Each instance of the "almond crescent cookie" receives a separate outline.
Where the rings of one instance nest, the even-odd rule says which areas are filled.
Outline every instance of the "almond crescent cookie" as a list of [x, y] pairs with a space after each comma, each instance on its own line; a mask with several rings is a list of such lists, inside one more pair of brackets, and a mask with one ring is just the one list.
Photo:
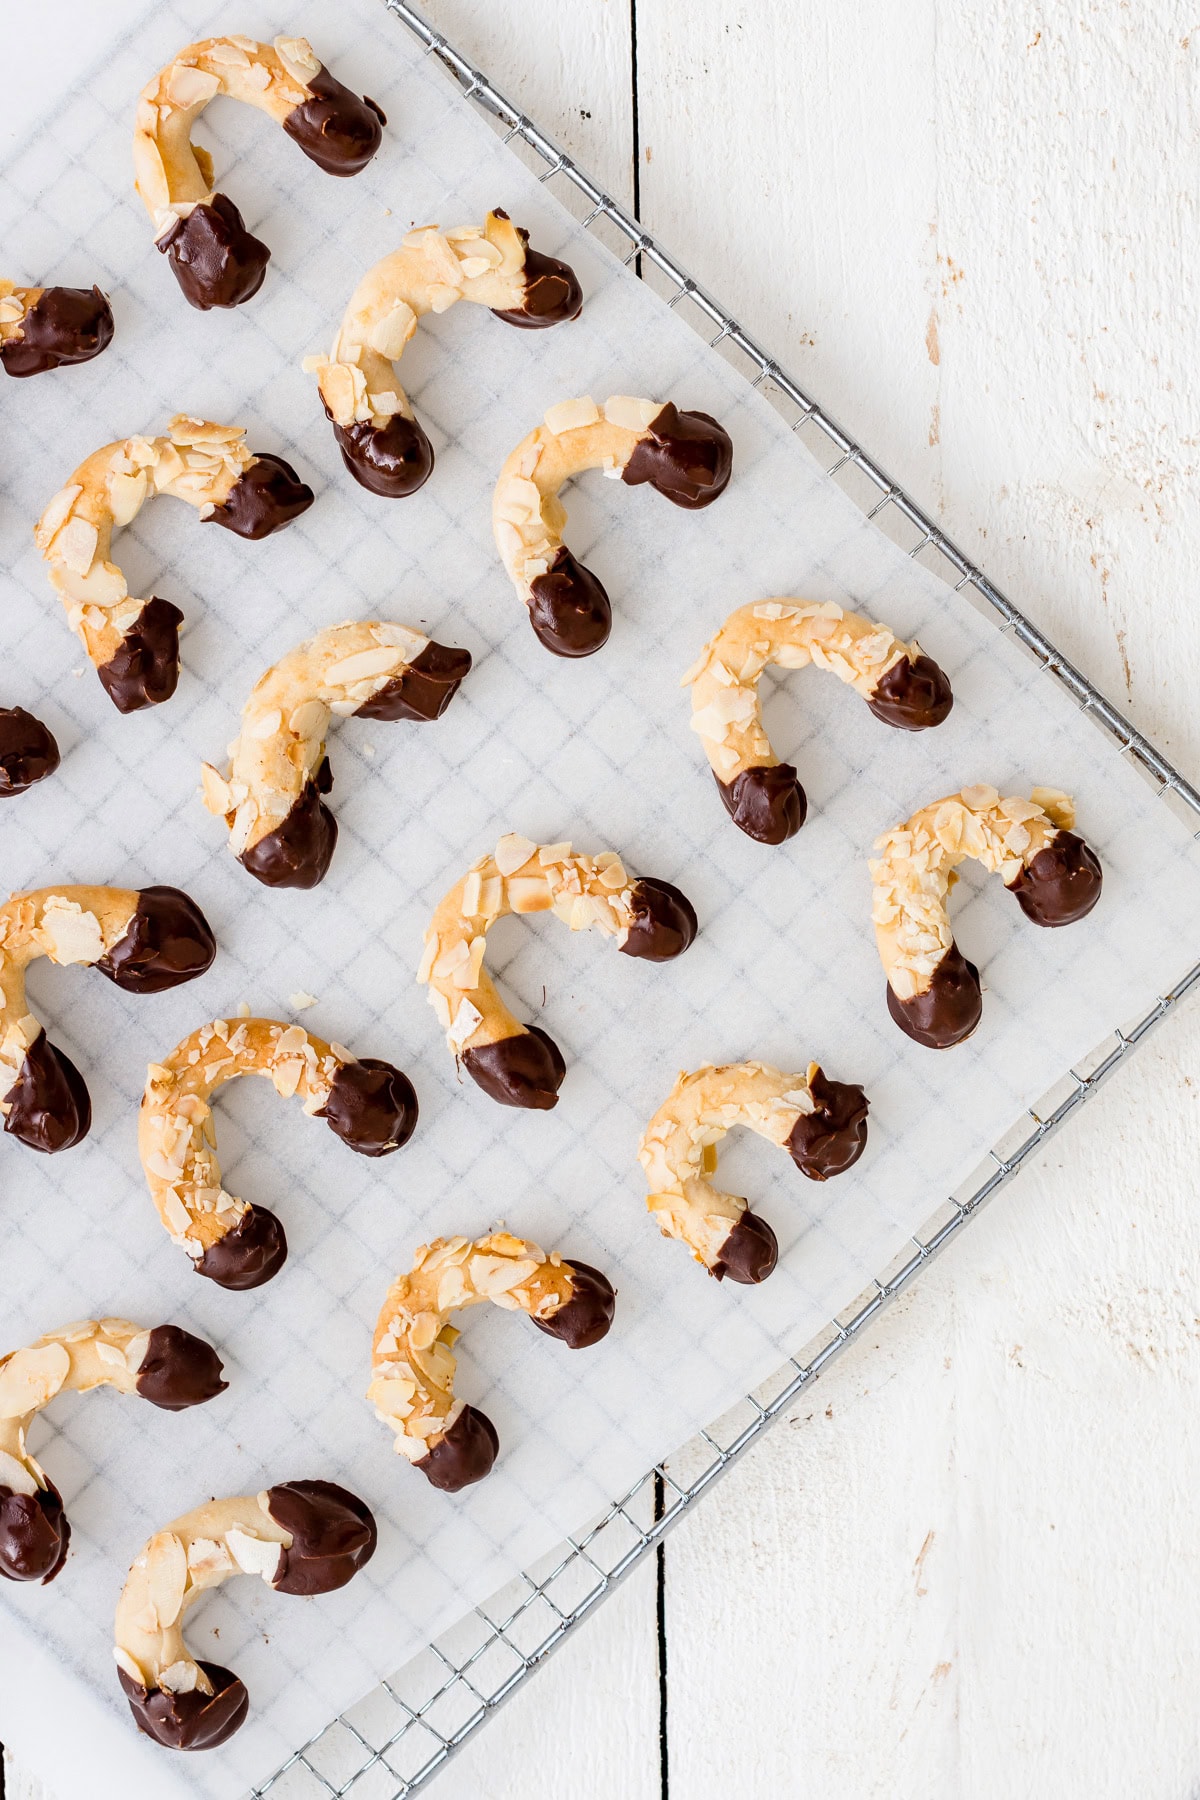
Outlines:
[[74, 1322], [0, 1358], [0, 1575], [13, 1581], [50, 1583], [60, 1571], [69, 1551], [70, 1527], [60, 1494], [26, 1446], [26, 1434], [36, 1414], [62, 1392], [88, 1392], [103, 1385], [142, 1398], [165, 1410], [178, 1411], [210, 1401], [227, 1387], [218, 1355], [208, 1343], [171, 1324], [146, 1328], [118, 1317]]
[[156, 596], [147, 600], [130, 597], [123, 572], [109, 557], [113, 532], [129, 524], [151, 496], [168, 494], [186, 501], [207, 521], [218, 523], [243, 538], [257, 541], [286, 525], [313, 504], [313, 492], [281, 457], [248, 451], [243, 429], [177, 415], [162, 438], [133, 437], [102, 447], [85, 460], [48, 504], [35, 530], [35, 540], [69, 618], [114, 705], [123, 714], [161, 703], [174, 694], [179, 672], [179, 609]]
[[818, 1063], [810, 1063], [804, 1075], [784, 1073], [761, 1063], [748, 1062], [683, 1071], [644, 1131], [637, 1152], [651, 1190], [646, 1203], [664, 1235], [682, 1240], [715, 1278], [758, 1285], [776, 1266], [778, 1247], [773, 1229], [750, 1210], [745, 1199], [718, 1191], [711, 1180], [717, 1168], [717, 1146], [729, 1130], [742, 1126], [786, 1150], [803, 1175], [819, 1182], [841, 1174], [856, 1163], [866, 1147], [868, 1102], [861, 1087], [829, 1080]]
[[1000, 877], [1031, 921], [1048, 928], [1067, 925], [1085, 917], [1100, 899], [1103, 872], [1096, 854], [1073, 830], [1075, 816], [1072, 798], [1056, 789], [1034, 788], [1031, 797], [1002, 798], [994, 787], [980, 784], [926, 806], [875, 842], [881, 857], [870, 863], [876, 940], [888, 982], [887, 1003], [891, 1017], [905, 1034], [926, 1047], [944, 1049], [965, 1040], [975, 1029], [983, 1012], [979, 969], [962, 956], [954, 940], [946, 905], [957, 865], [969, 857]]
[[398, 498], [415, 492], [433, 471], [434, 451], [393, 371], [423, 315], [443, 313], [461, 299], [482, 305], [510, 324], [533, 330], [576, 319], [582, 307], [582, 291], [569, 265], [528, 248], [528, 233], [513, 225], [506, 212], [494, 208], [481, 227], [467, 225], [443, 231], [434, 224], [408, 232], [400, 248], [374, 265], [365, 275], [350, 300], [328, 358], [307, 357], [303, 367], [315, 376], [347, 469], [362, 486], [383, 497]]
[[119, 1679], [138, 1728], [164, 1748], [197, 1752], [226, 1742], [246, 1719], [249, 1699], [245, 1684], [228, 1668], [191, 1658], [181, 1633], [185, 1615], [205, 1592], [238, 1575], [256, 1575], [277, 1592], [305, 1596], [329, 1593], [346, 1585], [373, 1556], [378, 1539], [374, 1516], [362, 1500], [339, 1485], [323, 1480], [285, 1482], [254, 1495], [209, 1500], [153, 1535], [132, 1564], [114, 1616], [114, 1653]]
[[106, 349], [113, 337], [114, 323], [110, 303], [97, 285], [88, 290], [61, 286], [21, 287], [0, 277], [0, 361], [7, 375], [25, 377], [92, 360]]
[[17, 796], [56, 771], [60, 762], [59, 746], [48, 727], [22, 707], [0, 708], [0, 799]]
[[337, 820], [321, 798], [331, 790], [332, 778], [325, 752], [325, 738], [332, 716], [429, 722], [443, 714], [472, 665], [469, 652], [439, 644], [406, 626], [386, 620], [332, 626], [292, 651], [259, 679], [244, 709], [239, 737], [229, 748], [230, 763], [224, 775], [211, 765], [203, 765], [203, 800], [209, 811], [224, 818], [230, 832], [230, 848], [251, 874], [268, 887], [312, 888], [326, 875], [337, 841]]
[[480, 858], [437, 906], [428, 930], [417, 980], [429, 986], [429, 1000], [445, 1030], [450, 1048], [482, 1091], [501, 1104], [541, 1110], [554, 1107], [566, 1067], [557, 1045], [541, 1027], [524, 1027], [502, 1003], [483, 964], [487, 931], [506, 915], [552, 912], [573, 930], [597, 928], [628, 955], [658, 962], [674, 959], [689, 947], [699, 926], [691, 902], [671, 883], [629, 876], [615, 851], [588, 856], [574, 854], [569, 843], [540, 845], [515, 833], [500, 838], [493, 854]]
[[55, 1152], [71, 1148], [85, 1137], [92, 1118], [87, 1086], [75, 1065], [49, 1042], [39, 1021], [28, 1009], [24, 976], [30, 963], [43, 956], [59, 966], [78, 964], [94, 967], [123, 990], [135, 994], [155, 994], [201, 976], [215, 960], [216, 944], [208, 923], [192, 899], [173, 887], [150, 887], [139, 891], [87, 886], [63, 886], [15, 894], [0, 909], [0, 1107], [6, 1132], [36, 1151]]
[[143, 89], [136, 112], [133, 151], [137, 191], [151, 217], [158, 249], [166, 254], [185, 298], [197, 309], [232, 308], [249, 299], [260, 289], [271, 251], [247, 230], [237, 206], [215, 189], [212, 157], [191, 142], [192, 128], [209, 102], [221, 94], [249, 104], [273, 118], [320, 169], [337, 176], [353, 176], [368, 164], [380, 146], [385, 116], [372, 100], [355, 96], [325, 69], [303, 37], [279, 37], [270, 45], [234, 34], [186, 45]]
[[378, 1318], [373, 1341], [372, 1378], [367, 1394], [380, 1420], [396, 1432], [395, 1447], [440, 1490], [454, 1493], [489, 1474], [498, 1453], [500, 1438], [486, 1414], [454, 1397], [456, 1361], [451, 1349], [460, 1334], [447, 1320], [451, 1313], [487, 1300], [507, 1310], [525, 1312], [541, 1330], [575, 1348], [591, 1347], [607, 1334], [614, 1314], [615, 1292], [606, 1277], [592, 1267], [547, 1254], [536, 1244], [502, 1231], [474, 1240], [463, 1237], [435, 1240], [417, 1250], [411, 1270], [393, 1282]]
[[208, 1023], [184, 1039], [163, 1062], [150, 1065], [139, 1116], [139, 1154], [153, 1202], [168, 1233], [192, 1258], [197, 1272], [227, 1289], [242, 1290], [263, 1285], [281, 1269], [288, 1252], [283, 1225], [274, 1213], [225, 1192], [216, 1153], [211, 1096], [228, 1082], [249, 1074], [267, 1077], [282, 1098], [299, 1097], [307, 1114], [321, 1118], [350, 1149], [373, 1158], [389, 1154], [407, 1142], [417, 1122], [418, 1104], [411, 1081], [393, 1065], [375, 1058], [358, 1059], [342, 1046], [325, 1042], [296, 1025], [251, 1018]]
[[546, 648], [560, 657], [586, 657], [603, 647], [611, 627], [611, 605], [603, 585], [565, 547], [562, 536], [567, 516], [558, 494], [567, 481], [591, 468], [631, 486], [646, 483], [677, 505], [691, 511], [710, 505], [727, 487], [732, 471], [732, 442], [723, 427], [706, 413], [679, 411], [672, 403], [621, 396], [610, 397], [601, 407], [587, 396], [555, 404], [545, 415], [542, 425], [522, 440], [503, 465], [493, 497], [493, 528], [496, 544], [517, 594], [527, 607], [534, 632]]
[[692, 688], [692, 728], [701, 738], [727, 811], [741, 830], [757, 841], [778, 845], [794, 835], [804, 823], [808, 804], [794, 766], [777, 760], [763, 725], [759, 681], [768, 664], [794, 670], [811, 664], [829, 671], [854, 689], [882, 722], [912, 732], [942, 724], [952, 710], [953, 698], [947, 675], [918, 646], [897, 639], [889, 629], [830, 602], [784, 598], [761, 601], [733, 611], [680, 683]]

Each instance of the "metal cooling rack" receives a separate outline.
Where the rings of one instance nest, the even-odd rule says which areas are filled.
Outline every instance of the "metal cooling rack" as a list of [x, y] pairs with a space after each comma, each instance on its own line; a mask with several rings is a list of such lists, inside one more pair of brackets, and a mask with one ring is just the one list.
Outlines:
[[[764, 1384], [672, 1457], [646, 1473], [596, 1521], [476, 1609], [358, 1704], [333, 1720], [251, 1793], [254, 1800], [402, 1800], [424, 1785], [652, 1549], [716, 1481], [866, 1328], [875, 1317], [1090, 1097], [1200, 981], [1200, 962], [1195, 962], [1143, 1017], [1117, 1030], [1026, 1113], [927, 1222], [893, 1264]], [[1200, 794], [987, 578], [902, 489], [659, 244], [405, 0], [382, 0], [390, 13], [434, 56], [578, 219], [655, 287], [716, 348], [765, 395], [871, 521], [1015, 640], [1069, 695], [1199, 838]]]

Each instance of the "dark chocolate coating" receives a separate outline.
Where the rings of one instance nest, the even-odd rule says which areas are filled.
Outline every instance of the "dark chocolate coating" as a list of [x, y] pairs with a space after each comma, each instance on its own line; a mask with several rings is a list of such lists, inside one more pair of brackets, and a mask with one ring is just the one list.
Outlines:
[[196, 1690], [176, 1695], [157, 1688], [149, 1690], [132, 1679], [123, 1669], [117, 1668], [120, 1682], [139, 1730], [165, 1748], [182, 1752], [212, 1749], [227, 1741], [242, 1725], [248, 1713], [248, 1693], [242, 1681], [227, 1668], [205, 1661], [198, 1662], [215, 1690], [211, 1696]]
[[388, 1062], [370, 1057], [340, 1067], [333, 1080], [328, 1100], [315, 1116], [326, 1120], [332, 1130], [352, 1151], [373, 1158], [384, 1156], [403, 1146], [411, 1136], [418, 1118], [418, 1099], [409, 1077]]
[[956, 945], [952, 945], [936, 965], [929, 991], [902, 1002], [888, 984], [887, 1005], [892, 1019], [910, 1038], [926, 1047], [943, 1050], [965, 1040], [977, 1028], [982, 1012], [982, 994], [977, 967], [962, 957]]
[[1092, 910], [1100, 898], [1103, 876], [1099, 859], [1085, 841], [1070, 831], [1060, 830], [1045, 848], [1037, 853], [1009, 886], [1026, 916], [1034, 923], [1046, 927], [1057, 927], [1076, 922]]
[[235, 481], [223, 503], [214, 507], [205, 522], [215, 522], [247, 540], [258, 541], [281, 529], [308, 509], [316, 499], [313, 491], [284, 459], [269, 453], [256, 453], [254, 459]]
[[522, 305], [516, 309], [493, 309], [497, 317], [521, 329], [542, 329], [576, 319], [582, 310], [583, 293], [575, 272], [567, 263], [527, 248], [523, 272], [525, 287]]
[[698, 928], [697, 916], [691, 903], [678, 888], [669, 883], [650, 878], [642, 878], [635, 883], [631, 896], [633, 918], [626, 940], [620, 947], [622, 952], [631, 956], [655, 962], [671, 960], [685, 952], [695, 938]]
[[397, 720], [432, 722], [444, 713], [472, 666], [471, 654], [464, 649], [442, 645], [431, 640], [402, 675], [390, 681], [356, 710], [355, 717], [389, 722]]
[[941, 725], [953, 709], [953, 695], [949, 679], [933, 659], [922, 653], [912, 660], [903, 655], [880, 679], [867, 703], [870, 711], [885, 723], [899, 729], [914, 732]]
[[554, 654], [566, 658], [577, 658], [593, 654], [605, 644], [611, 631], [612, 617], [611, 605], [603, 584], [564, 547], [560, 546], [548, 570], [530, 583], [529, 617], [533, 629], [540, 642]]
[[0, 340], [0, 358], [7, 375], [25, 377], [92, 360], [106, 349], [113, 337], [114, 323], [110, 303], [98, 287], [87, 289], [47, 286], [20, 322], [21, 337]]
[[809, 1085], [817, 1110], [799, 1118], [787, 1140], [787, 1147], [796, 1166], [811, 1180], [823, 1181], [846, 1171], [861, 1157], [866, 1145], [869, 1104], [862, 1088], [856, 1085], [830, 1081], [819, 1068]]
[[794, 767], [786, 762], [744, 770], [728, 785], [715, 776], [722, 800], [733, 821], [746, 835], [759, 842], [776, 845], [787, 841], [801, 829], [807, 816], [807, 799]]
[[711, 1272], [719, 1281], [726, 1277], [742, 1285], [757, 1285], [766, 1279], [775, 1268], [778, 1257], [778, 1244], [772, 1228], [747, 1208], [740, 1216], [721, 1247], [718, 1260], [711, 1266]]
[[561, 1052], [551, 1037], [541, 1027], [534, 1026], [491, 1044], [467, 1049], [461, 1058], [466, 1071], [489, 1097], [503, 1105], [536, 1110], [548, 1110], [555, 1106], [566, 1068]]
[[208, 1247], [194, 1266], [197, 1273], [230, 1291], [244, 1291], [263, 1285], [275, 1276], [287, 1258], [287, 1243], [284, 1228], [278, 1217], [267, 1209], [251, 1204], [237, 1225]]
[[54, 772], [60, 764], [60, 755], [56, 741], [47, 726], [23, 708], [0, 708], [0, 798], [16, 796]]
[[711, 504], [727, 487], [732, 471], [732, 443], [726, 431], [716, 420], [701, 412], [680, 412], [669, 402], [651, 423], [646, 434], [638, 441], [621, 477], [628, 486], [649, 482], [656, 490], [677, 505], [691, 511]]
[[49, 1042], [43, 1029], [26, 1052], [16, 1082], [2, 1097], [9, 1107], [3, 1129], [33, 1150], [50, 1154], [73, 1148], [87, 1135], [91, 1122], [90, 1098], [82, 1075], [68, 1057]]
[[279, 826], [241, 853], [239, 860], [254, 877], [268, 887], [310, 889], [318, 885], [328, 871], [338, 837], [338, 822], [320, 796], [330, 791], [332, 778], [326, 758], [305, 786], [289, 813]]
[[414, 1466], [440, 1491], [454, 1493], [484, 1478], [492, 1470], [499, 1448], [499, 1436], [490, 1419], [479, 1410], [467, 1404], [447, 1433]]
[[592, 1347], [607, 1335], [613, 1319], [616, 1294], [608, 1278], [591, 1266], [572, 1261], [570, 1265], [572, 1277], [570, 1298], [547, 1319], [534, 1318], [533, 1323], [543, 1332], [559, 1339], [572, 1349]]
[[395, 412], [383, 426], [367, 421], [357, 421], [346, 427], [335, 424], [334, 431], [346, 467], [360, 485], [381, 497], [400, 498], [413, 494], [426, 482], [434, 466], [434, 452], [426, 433], [417, 421]]
[[226, 195], [216, 192], [210, 202], [200, 203], [156, 242], [160, 251], [166, 253], [179, 286], [189, 304], [200, 310], [233, 308], [251, 299], [262, 285], [270, 255], [269, 248], [247, 230], [240, 211]]
[[0, 1575], [12, 1581], [50, 1583], [60, 1571], [66, 1559], [70, 1538], [70, 1527], [59, 1492], [51, 1482], [30, 1496], [17, 1494], [7, 1487], [0, 1485]]
[[139, 1395], [159, 1408], [175, 1412], [209, 1402], [229, 1386], [222, 1376], [222, 1363], [215, 1350], [207, 1342], [176, 1326], [164, 1325], [152, 1328], [147, 1348], [136, 1376], [136, 1385]]
[[312, 97], [296, 106], [283, 122], [283, 129], [318, 166], [331, 175], [349, 178], [364, 169], [380, 147], [386, 117], [376, 103], [368, 98], [359, 98], [323, 67], [305, 82]]
[[272, 1582], [277, 1591], [308, 1597], [341, 1589], [373, 1557], [377, 1544], [377, 1529], [373, 1514], [363, 1501], [341, 1486], [323, 1480], [290, 1482], [268, 1489], [267, 1510], [276, 1523], [292, 1535], [292, 1545], [281, 1552], [279, 1568]]
[[172, 989], [207, 972], [216, 955], [216, 940], [204, 915], [187, 894], [170, 886], [152, 886], [139, 891], [136, 908], [123, 937], [93, 966], [124, 991], [143, 996]]
[[169, 602], [154, 597], [148, 600], [111, 660], [97, 669], [100, 681], [119, 712], [126, 714], [166, 702], [176, 691], [180, 668], [178, 628], [184, 618], [179, 609]]

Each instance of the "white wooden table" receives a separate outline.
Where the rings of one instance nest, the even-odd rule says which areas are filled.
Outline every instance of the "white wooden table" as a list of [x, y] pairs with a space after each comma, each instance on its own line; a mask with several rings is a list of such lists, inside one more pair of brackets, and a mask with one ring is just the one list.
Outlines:
[[[545, 1776], [580, 1800], [1008, 1800], [1015, 1794], [1070, 1800], [1183, 1799], [1200, 1791], [1200, 1212], [1193, 1181], [1200, 1130], [1200, 1008], [1176, 1019], [968, 1235], [668, 1542], [661, 1595], [653, 1566], [640, 1573], [439, 1779], [438, 1800], [522, 1800]], [[1200, 24], [1185, 0], [997, 0], [426, 0], [425, 12], [645, 221], [948, 527], [957, 540], [1194, 777], [1200, 766], [1196, 345], [1200, 340], [1200, 290], [1190, 277], [1200, 208]], [[44, 1800], [33, 1780], [9, 1769], [10, 1797]], [[83, 33], [103, 30], [94, 8], [79, 8]]]

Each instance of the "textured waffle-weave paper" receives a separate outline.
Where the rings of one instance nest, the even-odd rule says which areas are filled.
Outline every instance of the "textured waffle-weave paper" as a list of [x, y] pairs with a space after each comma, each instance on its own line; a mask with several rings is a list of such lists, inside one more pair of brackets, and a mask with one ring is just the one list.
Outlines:
[[[215, 1404], [177, 1417], [107, 1394], [61, 1401], [36, 1427], [31, 1444], [64, 1494], [76, 1536], [56, 1584], [3, 1593], [7, 1667], [37, 1641], [62, 1723], [111, 1718], [113, 1752], [78, 1791], [232, 1798], [269, 1774], [297, 1744], [770, 1372], [852, 1297], [1031, 1102], [1179, 972], [1200, 902], [1200, 866], [1186, 833], [1045, 674], [863, 520], [761, 399], [563, 212], [374, 2], [224, 7], [159, 3], [4, 169], [0, 198], [5, 273], [20, 280], [101, 281], [115, 300], [116, 343], [90, 367], [3, 387], [3, 692], [47, 719], [64, 747], [63, 769], [0, 820], [5, 884], [176, 882], [201, 901], [222, 952], [200, 983], [140, 1001], [79, 970], [35, 969], [32, 1003], [90, 1082], [96, 1123], [82, 1148], [47, 1161], [1, 1138], [4, 1348], [94, 1312], [179, 1321], [220, 1346], [232, 1386]], [[146, 1066], [201, 1021], [238, 1008], [288, 1019], [297, 990], [319, 997], [304, 1024], [411, 1073], [422, 1112], [411, 1146], [380, 1164], [358, 1158], [261, 1083], [243, 1083], [217, 1109], [227, 1185], [281, 1213], [292, 1245], [286, 1270], [259, 1293], [228, 1294], [198, 1279], [159, 1227], [137, 1164], [135, 1119]], [[223, 1750], [185, 1760], [137, 1743], [111, 1663], [111, 1616], [126, 1566], [150, 1532], [206, 1497], [312, 1475], [340, 1480], [367, 1499], [381, 1523], [376, 1559], [342, 1594], [303, 1602], [233, 1582], [195, 1616], [192, 1648], [239, 1671], [251, 1691], [251, 1721]], [[32, 545], [32, 522], [82, 457], [111, 438], [161, 430], [176, 410], [247, 425], [251, 445], [292, 459], [319, 496], [309, 514], [269, 542], [246, 545], [171, 502], [151, 504], [117, 543], [133, 591], [176, 600], [188, 616], [180, 691], [166, 707], [121, 719], [83, 661]], [[341, 838], [329, 877], [314, 893], [266, 892], [237, 865], [196, 795], [200, 759], [221, 760], [252, 681], [304, 636], [349, 617], [393, 617], [470, 648], [476, 667], [443, 721], [425, 727], [346, 722], [330, 746]], [[354, 181], [328, 180], [268, 120], [220, 101], [199, 126], [226, 189], [274, 252], [261, 295], [233, 315], [189, 310], [131, 189], [128, 136], [137, 90], [180, 44], [220, 30], [308, 33], [324, 61], [390, 116], [382, 154]], [[676, 881], [695, 901], [703, 931], [678, 964], [644, 966], [550, 920], [496, 930], [491, 962], [519, 1015], [545, 1024], [565, 1050], [569, 1075], [550, 1115], [500, 1110], [457, 1073], [414, 975], [431, 906], [477, 856], [506, 831], [622, 852], [632, 870]], [[940, 1057], [907, 1043], [890, 1023], [869, 923], [868, 851], [875, 836], [928, 800], [971, 782], [1068, 788], [1107, 871], [1101, 907], [1073, 930], [1037, 932], [998, 886], [968, 867], [954, 905], [959, 942], [986, 971], [985, 1019], [970, 1043]], [[535, 337], [465, 305], [422, 323], [401, 372], [438, 453], [433, 479], [405, 503], [369, 497], [344, 472], [302, 356], [326, 347], [358, 275], [415, 224], [476, 222], [497, 204], [578, 270], [588, 299], [582, 321]], [[365, 1401], [371, 1326], [389, 1280], [432, 1234], [482, 1232], [497, 1222], [606, 1269], [620, 1290], [615, 1329], [598, 1349], [572, 1354], [509, 1314], [473, 1313], [461, 1344], [460, 1390], [496, 1420], [503, 1452], [491, 1478], [457, 1498], [437, 1494], [398, 1457]], [[805, 831], [781, 849], [753, 845], [725, 818], [677, 680], [734, 605], [789, 592], [850, 603], [919, 641], [952, 674], [957, 704], [946, 727], [917, 737], [888, 731], [841, 685], [810, 670], [773, 686], [766, 715], [776, 750], [798, 762], [812, 807]], [[569, 542], [606, 583], [617, 614], [607, 649], [580, 664], [554, 660], [536, 643], [490, 541], [490, 490], [505, 455], [554, 401], [586, 392], [646, 394], [718, 415], [736, 444], [734, 484], [708, 512], [680, 513], [651, 492], [588, 476], [569, 496]], [[818, 1187], [761, 1144], [731, 1147], [722, 1173], [777, 1229], [782, 1261], [761, 1290], [715, 1284], [647, 1222], [635, 1141], [680, 1068], [749, 1056], [802, 1070], [811, 1058], [870, 1092], [870, 1149], [850, 1176]]]

